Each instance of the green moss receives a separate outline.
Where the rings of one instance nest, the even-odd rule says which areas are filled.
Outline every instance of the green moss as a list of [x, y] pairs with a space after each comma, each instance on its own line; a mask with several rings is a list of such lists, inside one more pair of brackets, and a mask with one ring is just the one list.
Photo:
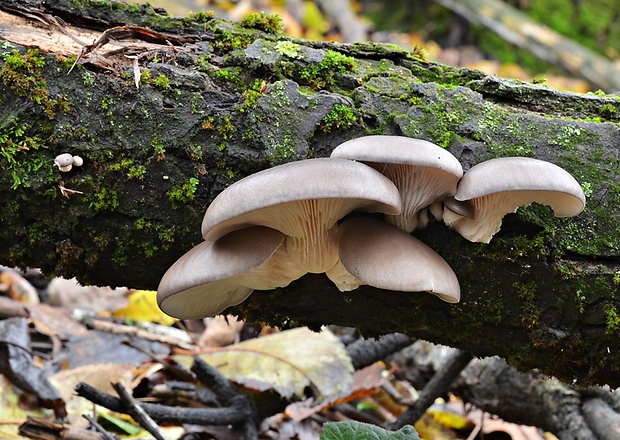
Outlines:
[[181, 185], [175, 185], [168, 191], [166, 193], [172, 205], [176, 210], [181, 204], [185, 204], [191, 202], [195, 197], [195, 193], [198, 187], [199, 181], [197, 178], [193, 177], [186, 182]]
[[[45, 147], [38, 135], [27, 135], [33, 125], [25, 123], [20, 123], [16, 116], [9, 116], [7, 117], [0, 117], [0, 163], [5, 170], [11, 174], [13, 180], [12, 189], [30, 186], [28, 176], [37, 172], [44, 167], [45, 163], [44, 159], [31, 157], [33, 152]], [[29, 151], [30, 157], [25, 156]], [[52, 164], [48, 164], [50, 171]]]
[[149, 84], [151, 80], [151, 76], [150, 71], [149, 69], [142, 69], [140, 72], [140, 77], [139, 81], [140, 85], [144, 85]]
[[615, 304], [609, 303], [605, 307], [606, 320], [605, 318], [606, 327], [605, 334], [612, 334], [618, 332], [620, 329], [620, 315], [617, 310]]
[[310, 64], [301, 71], [300, 76], [301, 80], [315, 90], [323, 89], [334, 85], [334, 78], [336, 74], [350, 72], [355, 68], [354, 58], [342, 54], [332, 50], [328, 50], [320, 63], [316, 64]]
[[335, 129], [346, 129], [357, 123], [358, 119], [354, 109], [342, 104], [335, 104], [321, 121], [319, 126], [322, 131], [328, 133]]
[[276, 14], [266, 14], [262, 11], [259, 13], [250, 13], [243, 18], [241, 22], [241, 26], [246, 28], [259, 30], [276, 35], [282, 33], [284, 28], [282, 23], [282, 19]]
[[230, 140], [234, 132], [234, 126], [229, 116], [226, 116], [222, 118], [222, 121], [217, 125], [217, 130], [220, 134], [224, 142], [225, 141]]
[[516, 282], [513, 286], [519, 298], [523, 301], [522, 308], [523, 312], [520, 318], [522, 323], [527, 329], [531, 329], [537, 325], [539, 321], [539, 317], [541, 312], [539, 307], [536, 303], [536, 296], [537, 288], [536, 283], [533, 281], [528, 283], [522, 283]]
[[215, 13], [212, 11], [204, 11], [202, 10], [197, 12], [190, 12], [184, 20], [185, 22], [189, 22], [206, 23], [210, 21], [216, 17]]
[[15, 94], [39, 105], [43, 110], [45, 115], [50, 119], [55, 117], [57, 102], [49, 97], [46, 80], [43, 77], [41, 70], [45, 65], [45, 60], [43, 56], [39, 54], [38, 49], [28, 49], [25, 54], [21, 54], [18, 50], [14, 50], [8, 55], [4, 57], [4, 65], [0, 71], [0, 79], [4, 85], [10, 88]]
[[154, 85], [158, 88], [164, 90], [170, 89], [170, 82], [168, 77], [162, 74], [160, 74], [153, 82]]
[[126, 171], [126, 176], [131, 179], [135, 179], [142, 180], [146, 174], [146, 166], [142, 164], [135, 165], [134, 160], [129, 158], [125, 158], [121, 160], [108, 166], [109, 171], [120, 171], [122, 170]]
[[242, 49], [248, 46], [252, 42], [252, 38], [246, 35], [237, 35], [227, 32], [218, 32], [217, 37], [213, 44], [214, 50], [218, 53], [227, 53], [238, 49]]
[[158, 135], [154, 134], [152, 138], [151, 145], [152, 150], [153, 148], [154, 156], [156, 157], [157, 161], [160, 161], [165, 159], [165, 147]]
[[[60, 54], [56, 56], [56, 61], [62, 66], [65, 71], [69, 71], [74, 65], [77, 58], [78, 57], [74, 55], [69, 57], [65, 57]], [[83, 66], [80, 64], [76, 64], [75, 67], [79, 69]]]
[[225, 67], [227, 68], [222, 68], [218, 70], [214, 71], [212, 75], [214, 79], [219, 80], [223, 82], [231, 82], [235, 84], [241, 84], [240, 78], [241, 68], [237, 67]]
[[110, 109], [110, 106], [115, 103], [114, 102], [113, 99], [106, 96], [105, 95], [102, 99], [101, 104], [101, 108], [102, 110], [106, 110]]
[[300, 56], [299, 52], [301, 47], [300, 45], [287, 40], [283, 40], [276, 43], [275, 50], [279, 53], [289, 57], [290, 58], [299, 58]]
[[610, 103], [607, 103], [602, 106], [600, 110], [600, 114], [604, 117], [610, 119], [616, 116], [617, 112], [617, 107]]
[[243, 92], [243, 96], [244, 102], [236, 109], [242, 113], [248, 110], [256, 107], [259, 98], [261, 97], [262, 93], [266, 86], [266, 82], [264, 80], [257, 79], [253, 83], [248, 89]]
[[143, 218], [138, 218], [135, 222], [136, 229], [144, 232], [144, 240], [139, 245], [146, 258], [153, 257], [160, 249], [169, 250], [174, 240], [175, 235], [173, 229], [168, 227], [164, 224]]
[[104, 187], [94, 192], [89, 198], [89, 207], [97, 211], [109, 210], [112, 211], [118, 208], [119, 204], [118, 199], [118, 195], [117, 191], [109, 188]]
[[83, 84], [87, 87], [93, 87], [95, 84], [95, 74], [86, 70], [82, 72], [82, 78]]
[[280, 139], [274, 139], [273, 137], [269, 137], [268, 142], [268, 150], [266, 156], [267, 161], [273, 166], [278, 165], [284, 162], [288, 162], [295, 158], [297, 153], [295, 147], [295, 142], [290, 134], [286, 134]]

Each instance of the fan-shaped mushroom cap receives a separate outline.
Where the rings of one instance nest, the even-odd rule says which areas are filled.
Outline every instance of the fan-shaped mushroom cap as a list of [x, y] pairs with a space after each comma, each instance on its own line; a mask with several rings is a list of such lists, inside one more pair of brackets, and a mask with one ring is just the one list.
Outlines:
[[266, 290], [285, 286], [304, 274], [290, 262], [284, 245], [285, 237], [281, 232], [268, 228], [255, 226], [232, 232], [214, 242], [203, 242], [192, 249], [175, 262], [163, 276], [158, 287], [157, 300], [161, 309], [169, 315], [185, 319], [201, 318], [217, 314], [230, 306], [239, 304], [247, 298], [254, 289]]
[[534, 202], [552, 206], [555, 217], [566, 217], [578, 215], [585, 208], [585, 196], [580, 185], [567, 171], [552, 163], [532, 158], [518, 157], [505, 157], [493, 159], [477, 164], [468, 171], [460, 181], [453, 201], [445, 204], [444, 215], [444, 222], [455, 229], [465, 238], [471, 241], [488, 243], [496, 232], [500, 229], [503, 217], [507, 214], [516, 211], [518, 207], [528, 205]]
[[353, 210], [395, 214], [400, 212], [401, 204], [399, 192], [392, 182], [370, 167], [363, 164], [342, 159], [328, 159], [322, 158], [289, 163], [268, 169], [249, 176], [233, 184], [217, 196], [207, 210], [202, 225], [202, 233], [206, 241], [214, 241], [232, 231], [252, 225], [260, 225], [276, 229], [287, 235], [286, 246], [290, 258], [305, 272], [322, 273], [333, 267], [337, 261], [337, 221]]
[[373, 167], [392, 180], [401, 193], [403, 207], [401, 214], [386, 216], [386, 221], [409, 233], [419, 226], [423, 227], [427, 220], [427, 214], [421, 212], [434, 202], [456, 193], [457, 183], [463, 174], [461, 164], [450, 152], [428, 141], [398, 136], [375, 135], [362, 137], [348, 141], [335, 148], [331, 155], [332, 158], [344, 158], [363, 162]]
[[383, 289], [408, 292], [421, 291], [429, 292], [450, 303], [457, 303], [460, 299], [460, 287], [456, 275], [445, 260], [424, 243], [398, 228], [370, 218], [359, 217], [347, 220], [340, 224], [340, 239], [339, 244], [340, 262], [348, 272], [364, 284]]

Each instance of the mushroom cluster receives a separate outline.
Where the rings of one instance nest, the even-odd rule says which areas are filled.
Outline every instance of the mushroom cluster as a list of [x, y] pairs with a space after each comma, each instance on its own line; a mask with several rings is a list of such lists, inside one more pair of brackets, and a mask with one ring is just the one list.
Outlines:
[[74, 156], [68, 153], [64, 153], [57, 156], [54, 161], [54, 165], [58, 167], [60, 171], [64, 172], [68, 172], [75, 166], [83, 166], [83, 159], [79, 156], [76, 155]]
[[[444, 222], [470, 241], [488, 242], [499, 229], [504, 215], [532, 202], [551, 205], [556, 216], [573, 216], [584, 210], [585, 198], [581, 187], [568, 172], [550, 163], [530, 158], [499, 158], [480, 163], [464, 173], [458, 160], [445, 149], [426, 141], [397, 136], [367, 136], [339, 144], [330, 157], [289, 163], [258, 172], [234, 183], [216, 197], [206, 211], [202, 225], [203, 242], [185, 254], [167, 270], [159, 284], [157, 299], [162, 310], [172, 316], [189, 319], [214, 315], [245, 300], [254, 290], [267, 290], [285, 286], [307, 273], [325, 273], [341, 291], [351, 291], [364, 284], [383, 289], [412, 292], [428, 292], [451, 304], [460, 301], [460, 288], [456, 276], [445, 260], [429, 247], [409, 233], [427, 225], [430, 216]], [[373, 215], [351, 215], [352, 212], [377, 213]]]

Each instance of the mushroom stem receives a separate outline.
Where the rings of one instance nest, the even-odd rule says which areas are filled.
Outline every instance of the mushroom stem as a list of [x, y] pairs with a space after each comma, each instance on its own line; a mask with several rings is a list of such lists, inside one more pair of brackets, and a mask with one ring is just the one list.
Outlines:
[[299, 267], [310, 273], [322, 273], [332, 268], [338, 262], [337, 235], [337, 225], [327, 229], [317, 229], [308, 234], [301, 237], [288, 236], [286, 240], [286, 248], [293, 262]]
[[350, 273], [348, 271], [341, 262], [339, 259], [335, 266], [326, 272], [327, 277], [332, 281], [341, 292], [346, 292], [351, 291], [356, 289], [360, 286], [364, 284], [363, 282]]
[[[440, 200], [454, 193], [455, 189], [455, 181], [448, 182], [436, 173], [430, 173], [426, 167], [403, 164], [391, 164], [367, 163], [371, 166], [381, 172], [393, 182], [401, 194], [403, 210], [399, 215], [386, 215], [386, 222], [395, 226], [407, 232], [411, 232], [417, 228], [420, 220], [418, 215], [420, 211], [436, 200]], [[428, 194], [434, 194], [435, 198], [428, 200]]]

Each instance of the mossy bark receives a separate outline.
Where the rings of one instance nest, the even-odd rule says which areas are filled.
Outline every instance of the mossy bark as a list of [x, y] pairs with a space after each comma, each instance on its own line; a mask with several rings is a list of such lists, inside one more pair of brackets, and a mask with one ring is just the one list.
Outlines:
[[[429, 295], [382, 291], [368, 287], [341, 294], [324, 275], [308, 275], [282, 290], [255, 293], [233, 311], [247, 318], [284, 326], [336, 324], [355, 326], [369, 336], [398, 331], [471, 351], [477, 355], [499, 354], [518, 368], [536, 368], [577, 384], [606, 383], [619, 387], [620, 283], [620, 209], [618, 101], [617, 96], [579, 95], [487, 76], [477, 71], [456, 69], [421, 60], [416, 55], [392, 46], [369, 44], [346, 45], [295, 40], [199, 15], [187, 20], [173, 19], [146, 7], [124, 6], [106, 1], [62, 1], [56, 2], [3, 2], [13, 11], [25, 6], [82, 26], [100, 29], [131, 23], [192, 38], [191, 42], [176, 46], [163, 44], [140, 49], [141, 87], [135, 88], [132, 60], [108, 52], [67, 73], [72, 63], [43, 46], [29, 53], [8, 34], [0, 44], [0, 100], [1, 194], [0, 263], [41, 268], [49, 274], [78, 277], [84, 283], [154, 289], [168, 265], [201, 240], [200, 225], [206, 206], [226, 186], [244, 176], [287, 161], [326, 156], [342, 141], [368, 134], [394, 134], [427, 139], [449, 149], [466, 168], [492, 157], [514, 155], [537, 157], [563, 166], [583, 184], [589, 206], [577, 219], [555, 219], [547, 207], [533, 206], [506, 217], [502, 230], [489, 245], [472, 244], [437, 222], [416, 234], [436, 250], [452, 265], [462, 285], [462, 301], [451, 306]], [[84, 157], [84, 164], [65, 173], [53, 166], [54, 158], [63, 152]]]

